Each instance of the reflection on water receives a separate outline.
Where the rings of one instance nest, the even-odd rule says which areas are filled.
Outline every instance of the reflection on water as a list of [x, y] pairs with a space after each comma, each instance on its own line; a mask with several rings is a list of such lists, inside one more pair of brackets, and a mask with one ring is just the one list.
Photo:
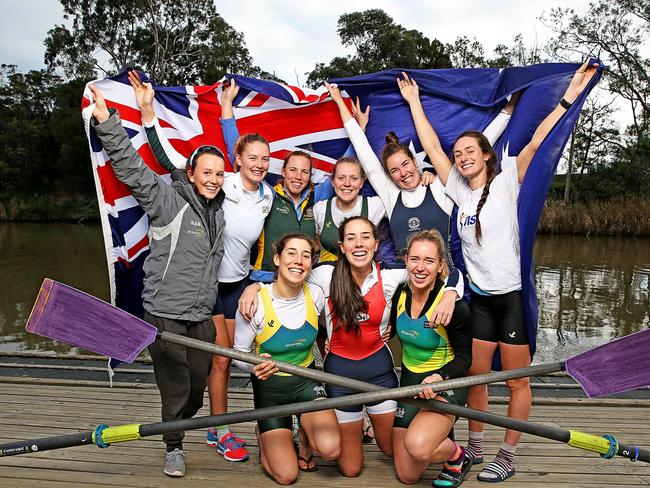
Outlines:
[[539, 312], [538, 347], [537, 362], [566, 358], [618, 337], [650, 327], [649, 283], [650, 279], [650, 252], [648, 240], [601, 237], [591, 238], [572, 236], [539, 236], [535, 250], [536, 264], [536, 284], [538, 292]]
[[47, 277], [73, 286], [105, 300], [109, 299], [108, 275], [101, 229], [98, 225], [86, 226], [74, 224], [0, 224], [0, 331], [2, 335], [0, 351], [32, 351], [77, 352], [77, 350], [63, 344], [25, 332], [24, 326], [43, 279]]
[[[537, 285], [540, 310], [537, 362], [564, 359], [616, 337], [650, 327], [649, 283], [650, 279], [650, 240], [601, 237], [593, 238], [566, 236], [539, 236], [536, 247]], [[70, 347], [24, 332], [24, 326], [43, 278], [49, 277], [80, 289], [105, 300], [109, 298], [107, 270], [101, 230], [98, 225], [86, 226], [71, 224], [0, 224], [0, 332], [2, 336], [0, 351], [43, 351], [64, 352], [71, 351]]]

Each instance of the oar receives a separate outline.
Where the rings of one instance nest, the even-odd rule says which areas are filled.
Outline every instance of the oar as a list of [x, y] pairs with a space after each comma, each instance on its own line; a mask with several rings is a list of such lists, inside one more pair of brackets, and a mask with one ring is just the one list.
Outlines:
[[[57, 304], [54, 318], [56, 323], [56, 311], [65, 316], [66, 321], [74, 318], [77, 308], [66, 306], [66, 296], [68, 304], [76, 301], [95, 301], [99, 307], [106, 307], [106, 313], [99, 316], [107, 320], [111, 313], [119, 315], [120, 320], [115, 320], [118, 329], [125, 323], [129, 321], [136, 323], [141, 322], [142, 326], [155, 334], [155, 329], [148, 324], [84, 293], [51, 280], [46, 280], [40, 293], [29, 321], [33, 326], [28, 325], [28, 330], [34, 330], [40, 332], [44, 330], [43, 335], [65, 341], [92, 350], [96, 350], [88, 346], [88, 342], [66, 341], [63, 337], [69, 338], [69, 335], [52, 332], [61, 329], [61, 324], [51, 326], [41, 321], [46, 315], [46, 307], [49, 301], [51, 307]], [[473, 385], [553, 371], [561, 370], [563, 363], [554, 363], [546, 365], [542, 365], [467, 378], [461, 378], [433, 385], [436, 391]], [[519, 420], [504, 418], [500, 422], [497, 416], [489, 420], [494, 415], [484, 412], [474, 411], [474, 417], [467, 415], [472, 410], [436, 401], [433, 405], [435, 410], [480, 421], [537, 435], [547, 428], [543, 426], [535, 432], [527, 430], [525, 424], [515, 425]], [[291, 364], [276, 362], [280, 370], [321, 381], [363, 391], [380, 389], [380, 387], [322, 372], [298, 367]], [[264, 358], [197, 341], [184, 337], [162, 333], [161, 338], [167, 340], [237, 359], [256, 364], [263, 362]], [[602, 453], [606, 444], [610, 452], [615, 442], [613, 438], [604, 443], [602, 439], [593, 435], [587, 443], [587, 437], [579, 433], [572, 434], [568, 431], [556, 430], [553, 434], [551, 431], [547, 437], [590, 450]], [[635, 458], [634, 453], [624, 446], [619, 450], [625, 457]], [[404, 394], [410, 396], [416, 394], [422, 387], [416, 384], [415, 389]], [[86, 327], [82, 327], [81, 334], [87, 332]], [[422, 406], [421, 401], [413, 400], [408, 401], [418, 402], [418, 406]], [[53, 290], [58, 291], [63, 290], [63, 293], [52, 293]], [[103, 354], [111, 355], [111, 353], [101, 350]], [[374, 401], [366, 398], [362, 402]], [[78, 307], [82, 310], [92, 307]], [[629, 451], [634, 454], [628, 457]], [[345, 397], [349, 402], [351, 397]], [[72, 315], [65, 315], [68, 311]], [[338, 408], [335, 406], [327, 408]]]
[[[163, 340], [254, 364], [258, 364], [266, 360], [257, 356], [166, 332], [160, 332], [150, 324], [90, 295], [53, 280], [45, 279], [26, 325], [28, 331], [127, 362], [132, 362], [140, 352], [158, 337]], [[463, 381], [448, 388], [457, 388], [565, 370], [578, 381], [588, 396], [604, 396], [650, 385], [650, 329], [646, 330], [623, 337], [564, 361], [533, 366], [526, 368], [491, 373], [462, 379]], [[287, 363], [275, 362], [280, 371], [362, 391], [361, 385], [340, 384], [340, 377], [319, 371], [303, 368]]]
[[[104, 448], [114, 443], [136, 440], [148, 436], [177, 431], [207, 428], [214, 425], [225, 425], [336, 408], [343, 408], [364, 403], [379, 402], [389, 399], [411, 397], [430, 386], [437, 390], [449, 387], [449, 382], [442, 382], [438, 385], [418, 385], [351, 395], [329, 399], [276, 406], [219, 415], [148, 424], [129, 424], [110, 427], [105, 425], [98, 426], [95, 430], [61, 436], [14, 442], [0, 445], [0, 456], [9, 456], [89, 444]], [[569, 431], [468, 408], [436, 400], [423, 401], [417, 400], [419, 404], [425, 408], [531, 434], [537, 436], [559, 441], [581, 449], [599, 453], [604, 458], [609, 459], [616, 455], [635, 461], [650, 462], [650, 451], [638, 447], [619, 444], [612, 435], [598, 436], [573, 430]], [[381, 388], [374, 385], [366, 384], [365, 389]]]

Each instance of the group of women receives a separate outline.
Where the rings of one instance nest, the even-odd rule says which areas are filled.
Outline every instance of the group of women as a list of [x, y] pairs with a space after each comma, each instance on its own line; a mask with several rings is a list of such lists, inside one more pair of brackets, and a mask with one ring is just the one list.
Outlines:
[[[344, 157], [336, 163], [331, 178], [336, 197], [314, 204], [310, 154], [300, 151], [287, 155], [282, 168], [283, 180], [272, 190], [264, 181], [270, 162], [269, 144], [258, 134], [237, 135], [231, 106], [238, 89], [234, 82], [224, 87], [221, 97], [224, 137], [238, 172], [224, 174], [225, 159], [217, 147], [201, 146], [186, 160], [172, 149], [154, 115], [152, 86], [130, 75], [150, 143], [159, 162], [173, 172], [171, 186], [143, 164], [119, 123], [119, 114], [107, 108], [99, 89], [92, 87], [95, 103], [93, 124], [118, 176], [130, 189], [151, 220], [151, 253], [146, 261], [143, 299], [147, 320], [158, 327], [209, 340], [237, 349], [265, 355], [268, 359], [260, 365], [235, 364], [251, 373], [256, 408], [351, 394], [348, 390], [279, 372], [274, 359], [312, 368], [320, 314], [324, 314], [327, 343], [324, 370], [389, 388], [488, 372], [497, 348], [505, 369], [528, 366], [531, 360], [522, 310], [516, 201], [519, 189], [535, 151], [568, 107], [584, 89], [597, 68], [585, 64], [576, 73], [559, 105], [544, 119], [514, 164], [498, 173], [496, 156], [486, 135], [471, 130], [457, 137], [450, 160], [423, 111], [416, 81], [405, 74], [397, 82], [405, 102], [409, 105], [418, 136], [437, 174], [424, 184], [412, 153], [390, 133], [380, 159], [372, 151], [359, 124], [370, 115], [357, 104], [354, 118], [335, 86], [327, 85], [359, 159]], [[444, 463], [434, 486], [458, 486], [472, 465], [483, 462], [482, 425], [471, 421], [468, 446], [461, 447], [449, 436], [456, 418], [390, 400], [366, 406], [380, 450], [394, 460], [398, 478], [405, 483], [417, 483], [430, 462]], [[343, 476], [358, 476], [363, 466], [362, 407], [304, 414], [299, 418], [298, 445], [294, 446], [291, 417], [258, 421], [257, 432], [263, 467], [277, 483], [292, 484], [300, 470], [315, 470], [313, 455], [336, 461]], [[200, 408], [207, 381], [212, 414], [226, 412], [229, 361], [187, 349], [155, 342], [151, 352], [161, 397], [163, 421], [191, 417]], [[451, 211], [455, 203], [468, 218], [458, 227], [472, 298], [469, 306], [462, 300], [465, 283], [446, 252]], [[520, 434], [508, 430], [496, 457], [479, 474], [480, 481], [501, 482], [514, 474], [514, 452]], [[481, 386], [436, 393], [426, 387], [418, 396], [487, 410], [487, 388]], [[208, 442], [229, 460], [246, 460], [245, 442], [224, 425], [208, 431]], [[390, 267], [375, 260], [379, 242], [376, 223], [387, 215], [396, 250], [406, 266]], [[509, 381], [509, 416], [526, 419], [532, 401], [527, 379]], [[182, 432], [163, 437], [167, 447], [164, 472], [172, 477], [185, 475]], [[392, 332], [402, 341], [401, 379], [394, 372], [392, 355], [386, 343]], [[378, 197], [359, 195], [366, 173]], [[248, 289], [251, 252], [257, 242], [257, 254]], [[515, 96], [504, 110], [511, 113]]]

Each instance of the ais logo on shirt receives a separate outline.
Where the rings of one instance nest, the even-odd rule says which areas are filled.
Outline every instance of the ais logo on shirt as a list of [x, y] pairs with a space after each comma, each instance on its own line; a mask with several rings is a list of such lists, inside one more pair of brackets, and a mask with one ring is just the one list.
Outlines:
[[460, 214], [459, 219], [460, 224], [461, 228], [471, 226], [476, 224], [476, 219], [477, 221], [476, 215], [467, 216], [464, 212]]

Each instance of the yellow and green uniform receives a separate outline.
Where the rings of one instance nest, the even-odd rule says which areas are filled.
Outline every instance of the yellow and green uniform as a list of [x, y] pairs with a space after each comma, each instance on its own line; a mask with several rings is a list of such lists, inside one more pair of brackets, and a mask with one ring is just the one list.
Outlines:
[[[319, 262], [336, 261], [339, 247], [339, 228], [334, 222], [332, 215], [332, 208], [333, 198], [327, 199], [325, 216], [323, 223], [323, 228], [320, 234], [321, 252]], [[366, 196], [362, 196], [362, 204], [360, 217], [368, 218], [368, 199]]]
[[[303, 325], [295, 329], [291, 329], [283, 325], [274, 309], [268, 289], [264, 286], [260, 291], [261, 302], [264, 312], [264, 321], [262, 331], [255, 336], [255, 354], [269, 353], [273, 359], [305, 367], [314, 367], [313, 345], [318, 332], [318, 313], [312, 299], [309, 286], [303, 285], [306, 316]], [[314, 400], [326, 396], [323, 385], [313, 380], [279, 372], [263, 381], [251, 375], [254, 394], [254, 408], [261, 408]], [[292, 418], [288, 416], [262, 420], [258, 421], [260, 433], [281, 428], [292, 430]]]
[[254, 263], [254, 272], [258, 270], [269, 272], [275, 271], [273, 260], [274, 251], [273, 246], [280, 238], [290, 233], [302, 233], [312, 236], [316, 236], [316, 227], [313, 214], [313, 190], [309, 190], [308, 194], [296, 208], [293, 201], [286, 193], [282, 184], [278, 183], [274, 188], [275, 192], [271, 209], [266, 218], [263, 229], [258, 241], [257, 256]]
[[[431, 318], [445, 291], [443, 283], [438, 281], [431, 292], [419, 316], [414, 318], [410, 315], [411, 303], [411, 292], [408, 286], [405, 286], [395, 294], [391, 316], [391, 322], [402, 343], [402, 367], [400, 386], [420, 384], [425, 377], [438, 372], [443, 379], [460, 377], [465, 375], [471, 363], [471, 351], [472, 339], [469, 327], [470, 310], [463, 300], [457, 301], [450, 323], [446, 326], [432, 323]], [[394, 426], [407, 428], [419, 410], [417, 408], [399, 401]], [[451, 403], [464, 405], [467, 397], [467, 388], [460, 388], [439, 393], [438, 395]]]

